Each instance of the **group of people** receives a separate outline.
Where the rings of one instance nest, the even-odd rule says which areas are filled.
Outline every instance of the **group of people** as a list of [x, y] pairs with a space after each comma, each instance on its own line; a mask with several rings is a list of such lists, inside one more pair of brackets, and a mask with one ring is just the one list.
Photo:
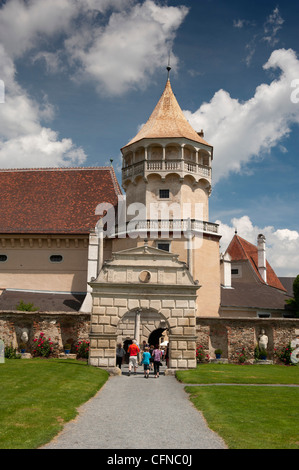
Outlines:
[[[150, 370], [154, 370], [154, 377], [157, 378], [159, 377], [160, 367], [162, 364], [163, 353], [159, 346], [160, 345], [153, 346], [149, 346], [144, 340], [142, 347], [142, 351], [140, 351], [140, 348], [136, 340], [133, 340], [132, 344], [129, 345], [127, 352], [129, 355], [129, 371], [128, 375], [130, 376], [133, 369], [136, 375], [138, 364], [143, 365], [144, 371], [144, 377], [149, 379], [149, 374]], [[118, 343], [116, 351], [116, 364], [120, 369], [125, 357], [126, 352], [120, 343]], [[168, 365], [168, 349], [167, 347], [164, 357], [166, 361], [166, 365]]]

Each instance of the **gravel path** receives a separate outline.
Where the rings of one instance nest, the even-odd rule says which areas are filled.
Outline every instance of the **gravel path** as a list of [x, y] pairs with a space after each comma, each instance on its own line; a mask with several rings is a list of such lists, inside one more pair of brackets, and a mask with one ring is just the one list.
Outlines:
[[226, 445], [219, 436], [209, 429], [202, 415], [192, 404], [189, 400], [189, 396], [184, 390], [185, 385], [181, 384], [172, 376], [161, 375], [157, 380], [151, 373], [149, 379], [145, 379], [140, 367], [138, 374], [128, 377], [125, 369], [121, 376], [111, 376], [96, 396], [79, 408], [79, 414], [76, 419], [66, 424], [62, 432], [48, 444], [41, 448], [46, 449], [227, 449]]

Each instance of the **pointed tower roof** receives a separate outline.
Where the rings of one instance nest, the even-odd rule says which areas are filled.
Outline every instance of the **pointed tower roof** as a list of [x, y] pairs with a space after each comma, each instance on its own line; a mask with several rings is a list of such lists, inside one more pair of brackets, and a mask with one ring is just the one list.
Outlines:
[[211, 147], [191, 126], [184, 115], [180, 107], [172, 90], [169, 78], [168, 77], [165, 88], [160, 99], [150, 117], [146, 123], [137, 134], [124, 148], [142, 139], [167, 138], [185, 138], [205, 145]]

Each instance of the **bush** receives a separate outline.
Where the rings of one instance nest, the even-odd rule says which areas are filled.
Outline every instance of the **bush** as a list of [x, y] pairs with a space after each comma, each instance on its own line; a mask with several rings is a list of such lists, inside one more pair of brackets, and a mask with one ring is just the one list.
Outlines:
[[12, 344], [9, 346], [5, 346], [5, 358], [10, 359], [19, 359], [21, 358], [21, 354], [17, 354], [16, 349], [17, 348], [13, 348]]
[[294, 349], [292, 348], [290, 343], [289, 342], [288, 346], [284, 347], [279, 351], [276, 349], [274, 350], [276, 358], [277, 356], [278, 358], [278, 359], [286, 365], [288, 365], [292, 364], [291, 359], [291, 354]]
[[17, 304], [16, 309], [19, 311], [28, 311], [33, 312], [38, 310], [38, 308], [34, 307], [34, 304], [32, 303], [27, 303], [27, 304], [22, 300]]
[[260, 348], [259, 345], [256, 345], [254, 353], [254, 356], [256, 360], [266, 359], [267, 357], [267, 352], [264, 348]]
[[209, 356], [204, 350], [203, 346], [201, 345], [199, 345], [196, 349], [196, 357], [197, 363], [201, 363], [205, 362], [209, 360]]
[[46, 339], [44, 334], [45, 333], [41, 332], [38, 339], [34, 339], [35, 346], [33, 351], [33, 355], [37, 357], [48, 357], [52, 354], [54, 349], [53, 344], [53, 343], [50, 338]]
[[76, 349], [77, 357], [79, 358], [83, 358], [88, 359], [89, 353], [89, 346], [90, 342], [84, 340], [77, 343], [79, 344], [76, 345]]
[[245, 351], [245, 348], [243, 347], [241, 352], [239, 353], [237, 353], [238, 358], [238, 362], [242, 364], [246, 362], [247, 358]]

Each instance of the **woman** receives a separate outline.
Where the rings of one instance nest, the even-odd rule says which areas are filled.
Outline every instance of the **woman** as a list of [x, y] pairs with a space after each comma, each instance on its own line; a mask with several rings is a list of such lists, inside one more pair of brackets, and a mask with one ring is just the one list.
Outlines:
[[154, 365], [154, 376], [155, 378], [159, 378], [159, 368], [162, 355], [162, 351], [159, 349], [159, 345], [156, 345], [154, 350], [153, 350], [152, 354]]
[[126, 354], [124, 348], [123, 350], [122, 346], [120, 342], [117, 346], [116, 353], [116, 364], [121, 370], [121, 366], [123, 362], [125, 354]]

